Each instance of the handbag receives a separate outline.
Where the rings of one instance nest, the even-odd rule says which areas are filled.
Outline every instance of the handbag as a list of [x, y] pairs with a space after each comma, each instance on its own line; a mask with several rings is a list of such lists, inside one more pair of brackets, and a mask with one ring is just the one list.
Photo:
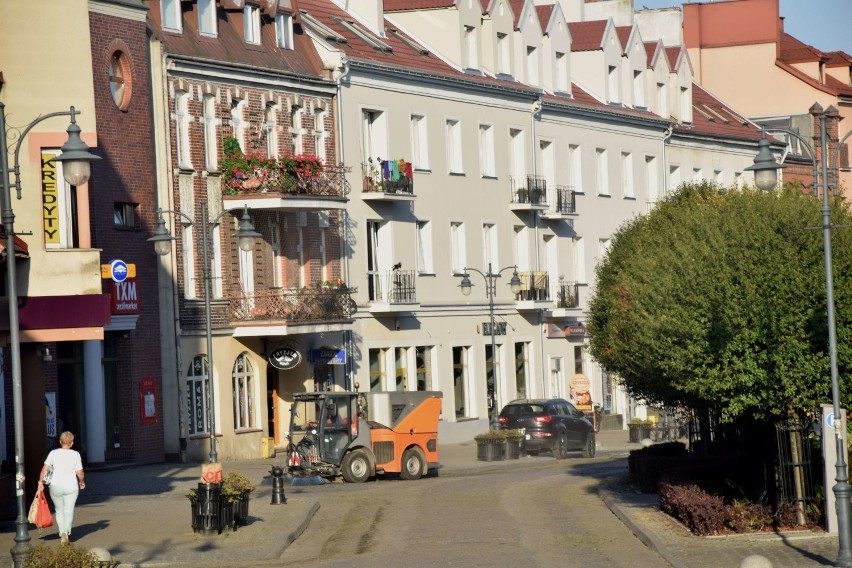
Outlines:
[[53, 521], [44, 491], [38, 490], [33, 500], [30, 507], [28, 515], [28, 521], [40, 529], [49, 527], [53, 525]]
[[52, 479], [54, 468], [52, 464], [49, 464], [46, 472], [42, 480], [43, 485], [45, 486], [49, 485]]

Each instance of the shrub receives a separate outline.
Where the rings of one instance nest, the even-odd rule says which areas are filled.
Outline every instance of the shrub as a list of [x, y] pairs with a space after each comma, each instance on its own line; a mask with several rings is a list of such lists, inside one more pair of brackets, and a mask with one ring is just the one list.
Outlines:
[[729, 507], [725, 505], [721, 497], [710, 495], [694, 484], [680, 485], [661, 483], [659, 487], [659, 502], [661, 510], [677, 519], [691, 530], [695, 534], [701, 536], [718, 534], [730, 525], [731, 516]]
[[525, 439], [525, 435], [518, 429], [506, 429], [504, 431], [506, 435], [507, 440], [517, 442], [523, 441]]
[[54, 568], [60, 566], [64, 568], [92, 568], [100, 565], [100, 563], [94, 555], [84, 548], [77, 547], [73, 544], [61, 545], [55, 548], [50, 547], [44, 544], [39, 544], [33, 548], [29, 558], [29, 562], [26, 564], [27, 568]]
[[492, 429], [487, 432], [476, 435], [473, 439], [477, 442], [488, 443], [496, 443], [505, 442], [507, 439], [506, 430]]
[[254, 492], [256, 487], [246, 475], [236, 471], [229, 471], [223, 476], [222, 487], [223, 491], [235, 492], [241, 494]]

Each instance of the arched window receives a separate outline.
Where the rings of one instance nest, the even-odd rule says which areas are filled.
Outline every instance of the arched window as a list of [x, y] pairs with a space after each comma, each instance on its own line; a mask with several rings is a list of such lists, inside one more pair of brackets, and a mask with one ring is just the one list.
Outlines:
[[208, 422], [208, 389], [210, 385], [208, 378], [209, 367], [206, 356], [198, 355], [191, 361], [186, 377], [188, 416], [188, 435], [199, 435], [209, 433]]
[[242, 353], [236, 359], [232, 374], [233, 382], [234, 410], [234, 420], [235, 430], [255, 428], [257, 424], [256, 415], [256, 376], [254, 368], [247, 353]]

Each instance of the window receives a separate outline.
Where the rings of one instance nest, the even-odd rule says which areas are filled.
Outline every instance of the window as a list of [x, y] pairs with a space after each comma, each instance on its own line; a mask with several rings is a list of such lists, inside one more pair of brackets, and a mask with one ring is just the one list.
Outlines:
[[257, 380], [254, 368], [247, 353], [242, 353], [236, 359], [232, 373], [234, 404], [234, 424], [235, 430], [257, 428], [256, 411], [256, 400], [257, 396], [256, 387]]
[[741, 172], [735, 172], [734, 177], [735, 188], [742, 189], [744, 184], [743, 179], [743, 173]]
[[221, 248], [221, 223], [213, 226], [211, 237], [211, 244], [212, 256], [210, 274], [212, 278], [211, 287], [213, 298], [221, 298], [223, 294], [222, 261]]
[[721, 170], [714, 170], [714, 182], [719, 185], [723, 185], [724, 178], [723, 173]]
[[528, 344], [524, 342], [519, 342], [514, 344], [515, 356], [515, 389], [517, 394], [516, 398], [528, 398]]
[[41, 152], [42, 227], [44, 241], [46, 249], [62, 249], [79, 247], [79, 221], [77, 211], [77, 188], [69, 184], [65, 181], [63, 172], [64, 164], [53, 159], [61, 152], [57, 149], [46, 149]]
[[663, 83], [657, 83], [656, 87], [657, 93], [657, 98], [658, 114], [665, 118], [669, 117], [667, 96], [666, 89], [666, 85]]
[[577, 237], [574, 241], [574, 245], [575, 273], [577, 276], [577, 283], [586, 283], [585, 243], [583, 237]]
[[607, 101], [610, 103], [619, 103], [618, 83], [617, 66], [608, 66], [607, 79]]
[[245, 99], [234, 99], [231, 103], [231, 121], [233, 137], [236, 139], [241, 149], [244, 153], [247, 149], [245, 138], [245, 132], [248, 125], [247, 124], [244, 118], [244, 113], [246, 105]]
[[180, 0], [161, 0], [161, 12], [162, 26], [163, 30], [167, 31], [180, 33], [182, 30], [182, 22]]
[[633, 161], [631, 153], [622, 153], [622, 180], [623, 196], [626, 198], [634, 198], [633, 173]]
[[538, 52], [536, 48], [532, 46], [527, 46], [526, 51], [526, 75], [527, 83], [531, 85], [539, 85], [539, 75]]
[[292, 15], [288, 14], [276, 14], [275, 19], [276, 37], [277, 47], [285, 49], [293, 49], [293, 38]]
[[703, 179], [703, 173], [702, 168], [693, 168], [693, 174], [692, 179], [693, 183], [699, 183], [704, 180]]
[[452, 350], [453, 373], [454, 389], [454, 402], [455, 418], [462, 418], [468, 416], [469, 410], [467, 403], [468, 366], [467, 361], [469, 348], [464, 346], [454, 346]]
[[599, 241], [599, 256], [598, 260], [601, 261], [605, 259], [607, 255], [611, 245], [611, 238], [600, 238]]
[[691, 113], [692, 103], [688, 87], [680, 87], [680, 119], [682, 122], [691, 123], [692, 119]]
[[480, 173], [482, 177], [496, 177], [495, 164], [495, 152], [494, 143], [493, 126], [489, 124], [479, 124], [480, 160]]
[[578, 345], [574, 346], [574, 373], [583, 373], [583, 347]]
[[123, 359], [123, 353], [119, 351], [119, 338], [122, 332], [108, 332], [104, 334], [102, 359], [104, 380], [104, 421], [107, 445], [108, 448], [121, 448], [121, 423], [122, 415], [120, 382], [123, 376], [120, 370]]
[[302, 108], [294, 104], [291, 108], [291, 126], [290, 131], [292, 138], [293, 155], [297, 155], [303, 153]]
[[217, 23], [216, 0], [198, 0], [197, 6], [199, 31], [200, 35], [210, 37], [217, 37]]
[[130, 86], [130, 65], [127, 57], [122, 51], [117, 51], [111, 57], [109, 69], [109, 81], [111, 94], [115, 105], [122, 111], [126, 111], [129, 105], [131, 91]]
[[528, 228], [524, 225], [517, 225], [513, 227], [513, 241], [515, 256], [515, 263], [519, 271], [523, 272], [530, 269], [530, 245]]
[[633, 70], [633, 107], [645, 107], [644, 84], [644, 76], [642, 70]]
[[671, 193], [678, 188], [681, 184], [681, 174], [680, 167], [676, 166], [670, 166], [669, 177], [669, 193]]
[[608, 167], [607, 150], [598, 148], [596, 151], [597, 185], [597, 193], [600, 195], [610, 195], [608, 175]]
[[202, 103], [203, 107], [203, 128], [205, 159], [205, 164], [207, 169], [212, 171], [217, 169], [218, 161], [217, 126], [219, 122], [216, 117], [216, 104], [215, 95], [211, 94], [204, 95]]
[[188, 109], [189, 93], [185, 91], [177, 91], [175, 94], [175, 128], [177, 161], [179, 168], [190, 169], [192, 168], [190, 153], [189, 134], [189, 127], [190, 119]]
[[249, 297], [253, 297], [253, 293], [255, 288], [254, 283], [254, 268], [255, 264], [253, 260], [253, 251], [244, 251], [238, 248], [239, 275], [240, 283], [240, 291]]
[[648, 200], [653, 202], [657, 200], [659, 196], [659, 182], [656, 158], [653, 156], [645, 156], [646, 177]]
[[432, 347], [426, 346], [417, 346], [415, 350], [416, 376], [417, 381], [416, 385], [418, 391], [427, 391], [433, 389], [431, 367]]
[[187, 427], [189, 436], [206, 434], [209, 432], [208, 411], [208, 391], [210, 387], [208, 362], [206, 356], [198, 355], [191, 361], [186, 377], [188, 416]]
[[427, 126], [425, 116], [414, 114], [411, 117], [411, 152], [414, 168], [420, 170], [429, 170], [428, 153], [428, 145]]
[[385, 112], [376, 110], [362, 110], [362, 129], [364, 157], [364, 162], [371, 158], [375, 163], [382, 159], [388, 159], [388, 154], [386, 120]]
[[395, 348], [395, 381], [393, 390], [403, 392], [408, 390], [407, 385], [407, 348]]
[[425, 273], [429, 274], [434, 273], [433, 263], [432, 242], [432, 222], [418, 219], [417, 224], [417, 270], [421, 273]]
[[385, 378], [385, 349], [369, 349], [370, 389], [371, 392], [380, 391], [384, 390]]
[[448, 119], [446, 122], [447, 153], [448, 169], [449, 173], [463, 173], [462, 154], [461, 126], [459, 121], [454, 119]]
[[569, 145], [568, 159], [569, 165], [569, 186], [572, 187], [575, 192], [583, 192], [584, 190], [582, 180], [582, 171], [581, 148], [577, 145]]
[[493, 265], [495, 270], [499, 269], [498, 252], [497, 246], [498, 242], [497, 236], [496, 225], [492, 223], [484, 223], [482, 232], [483, 246], [483, 266]]
[[276, 109], [274, 104], [267, 104], [264, 113], [264, 118], [263, 129], [266, 140], [266, 152], [268, 158], [278, 158], [277, 118]]
[[553, 156], [553, 142], [546, 140], [539, 140], [540, 173], [544, 176], [547, 188], [553, 189], [555, 185], [555, 166]]
[[466, 265], [465, 242], [464, 228], [462, 222], [450, 222], [451, 255], [452, 269], [454, 274], [462, 274]]
[[284, 286], [283, 273], [283, 263], [284, 261], [281, 248], [281, 239], [280, 228], [278, 224], [274, 222], [270, 225], [271, 236], [270, 245], [272, 257], [272, 279], [272, 288], [280, 288]]
[[526, 175], [525, 162], [525, 151], [524, 132], [519, 129], [510, 128], [509, 132], [510, 156], [510, 172], [513, 177], [518, 178], [522, 178]]
[[476, 70], [479, 68], [478, 59], [478, 32], [477, 28], [470, 26], [464, 26], [464, 39], [465, 59], [465, 68]]
[[497, 49], [496, 53], [497, 59], [497, 73], [512, 76], [511, 65], [511, 38], [507, 33], [496, 33], [497, 43]]
[[315, 151], [315, 155], [322, 160], [325, 161], [327, 156], [326, 149], [326, 139], [328, 135], [325, 129], [325, 121], [326, 113], [325, 109], [319, 108], [314, 109], [314, 129]]
[[565, 53], [557, 52], [555, 54], [555, 91], [566, 92], [569, 92], [568, 69], [568, 59]]
[[[306, 264], [304, 234], [304, 225], [299, 225], [296, 229], [296, 243], [297, 249], [298, 269], [299, 287], [304, 288], [307, 284]], [[296, 214], [300, 217], [306, 217], [305, 212], [300, 212]]]
[[244, 34], [245, 42], [251, 44], [260, 44], [260, 8], [257, 6], [252, 6], [248, 5], [244, 7]]
[[141, 225], [136, 213], [138, 204], [132, 203], [128, 203], [116, 202], [114, 205], [114, 224], [117, 229], [140, 229]]
[[[497, 387], [501, 382], [499, 378], [501, 374], [500, 368], [501, 354], [500, 355], [501, 346], [495, 345], [496, 349], [492, 349], [491, 343], [485, 345], [485, 360], [486, 382], [489, 409], [492, 409], [496, 401], [496, 391]], [[495, 331], [491, 329], [491, 334]]]

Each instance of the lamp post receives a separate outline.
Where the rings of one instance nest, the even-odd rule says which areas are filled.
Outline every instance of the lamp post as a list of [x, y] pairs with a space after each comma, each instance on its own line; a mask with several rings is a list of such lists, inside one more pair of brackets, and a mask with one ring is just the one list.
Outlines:
[[[19, 157], [22, 142], [33, 127], [45, 120], [59, 116], [70, 116], [70, 124], [67, 129], [68, 139], [61, 149], [61, 154], [53, 159], [64, 162], [64, 178], [70, 184], [75, 186], [85, 184], [90, 176], [90, 162], [101, 158], [90, 153], [89, 148], [80, 137], [81, 128], [76, 124], [76, 115], [80, 113], [72, 106], [69, 111], [54, 112], [39, 117], [27, 125], [10, 147], [7, 140], [6, 129], [5, 104], [0, 102], [0, 189], [0, 214], [6, 237], [7, 289], [9, 320], [9, 342], [11, 354], [11, 363], [16, 464], [16, 505], [17, 509], [15, 545], [11, 551], [15, 568], [23, 567], [28, 560], [30, 551], [25, 489], [23, 418], [20, 343], [16, 273], [14, 218], [10, 192], [14, 187], [17, 199], [21, 200], [21, 191]], [[8, 157], [11, 152], [14, 156], [13, 169], [9, 169]]]
[[[821, 175], [822, 199], [821, 209], [824, 257], [832, 403], [835, 420], [836, 454], [836, 483], [833, 487], [836, 503], [839, 543], [839, 550], [835, 567], [852, 567], [852, 526], [850, 522], [850, 500], [852, 488], [849, 483], [842, 432], [846, 421], [841, 417], [837, 355], [836, 329], [833, 284], [830, 206], [828, 180], [829, 157], [827, 147], [826, 121], [837, 116], [837, 110], [831, 105], [824, 113], [819, 105], [815, 104], [810, 110], [818, 116], [820, 124], [820, 162], [818, 170], [816, 153], [807, 140], [794, 131], [778, 127], [770, 127], [765, 130], [783, 132], [798, 139], [808, 151], [813, 161], [814, 189], [817, 193], [818, 171]], [[759, 189], [766, 191], [773, 189], [777, 183], [777, 172], [782, 166], [776, 162], [769, 149], [769, 143], [764, 133], [759, 143], [759, 151], [753, 165], [745, 169], [755, 172], [755, 183]], [[842, 143], [852, 134], [850, 130], [839, 142], [832, 162], [836, 168]]]
[[[209, 458], [209, 463], [217, 463], [218, 458], [215, 435], [215, 423], [213, 369], [211, 311], [210, 299], [211, 293], [211, 274], [209, 252], [208, 235], [219, 223], [222, 218], [228, 211], [224, 210], [213, 220], [209, 219], [207, 201], [200, 202], [201, 210], [201, 222], [203, 222], [202, 239], [202, 248], [206, 339], [208, 363], [208, 375], [209, 387], [207, 392], [208, 406], [208, 417], [210, 445]], [[185, 219], [190, 226], [197, 224], [190, 217], [180, 211], [157, 209], [156, 228], [152, 237], [146, 240], [153, 242], [155, 251], [159, 256], [170, 254], [172, 243], [175, 239], [166, 228], [163, 213], [170, 213]], [[248, 214], [248, 209], [245, 205], [236, 235], [239, 248], [246, 253], [253, 249], [256, 238], [262, 236], [255, 229]]]
[[473, 271], [483, 276], [486, 284], [486, 292], [489, 302], [491, 346], [491, 356], [492, 362], [491, 371], [493, 383], [490, 395], [491, 409], [490, 424], [495, 430], [498, 426], [498, 416], [500, 412], [498, 394], [497, 357], [495, 334], [494, 297], [496, 293], [496, 280], [504, 271], [513, 270], [513, 274], [509, 283], [512, 294], [517, 294], [520, 289], [521, 285], [516, 266], [508, 266], [494, 273], [490, 262], [486, 273], [474, 268], [464, 267], [460, 287], [463, 295], [470, 296], [472, 285], [468, 271]]

